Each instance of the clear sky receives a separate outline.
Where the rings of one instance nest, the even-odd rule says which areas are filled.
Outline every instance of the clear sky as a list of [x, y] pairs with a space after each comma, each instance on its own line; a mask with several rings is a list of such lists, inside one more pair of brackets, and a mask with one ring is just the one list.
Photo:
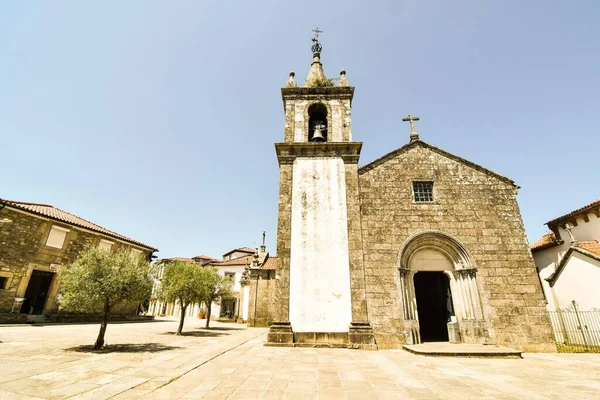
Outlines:
[[1, 1], [0, 10], [0, 198], [49, 203], [128, 236], [160, 248], [159, 257], [205, 255], [218, 256], [235, 246], [257, 246], [265, 229], [269, 249], [275, 251], [278, 189], [278, 168], [273, 143], [283, 140], [284, 119], [280, 91], [292, 68], [302, 83], [311, 61], [311, 28], [321, 27], [322, 59], [328, 77], [337, 77], [342, 66], [356, 91], [353, 106], [353, 139], [364, 142], [361, 165], [407, 143], [410, 128], [400, 119], [410, 112], [422, 117], [417, 126], [421, 139], [513, 179], [521, 187], [518, 198], [530, 242], [545, 232], [544, 222], [599, 198], [600, 34], [600, 2], [596, 1], [337, 1], [188, 1], [49, 1], [43, 2]]

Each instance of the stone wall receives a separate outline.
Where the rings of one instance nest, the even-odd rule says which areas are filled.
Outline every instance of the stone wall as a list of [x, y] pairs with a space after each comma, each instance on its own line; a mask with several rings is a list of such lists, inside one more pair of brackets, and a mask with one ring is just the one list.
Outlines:
[[275, 271], [253, 271], [248, 282], [249, 290], [248, 315], [247, 326], [268, 327], [272, 324], [275, 308], [275, 289], [278, 281], [275, 278]]
[[[477, 282], [483, 310], [486, 341], [530, 351], [556, 351], [542, 293], [528, 246], [516, 197], [517, 188], [507, 179], [486, 171], [479, 167], [423, 143], [416, 141], [359, 170], [359, 183], [368, 313], [369, 321], [373, 327], [379, 348], [397, 347], [404, 342], [406, 326], [403, 318], [399, 276], [399, 252], [409, 237], [426, 230], [436, 230], [457, 238], [469, 251], [477, 269]], [[414, 203], [413, 198], [412, 180], [434, 181], [434, 201], [430, 203]]]

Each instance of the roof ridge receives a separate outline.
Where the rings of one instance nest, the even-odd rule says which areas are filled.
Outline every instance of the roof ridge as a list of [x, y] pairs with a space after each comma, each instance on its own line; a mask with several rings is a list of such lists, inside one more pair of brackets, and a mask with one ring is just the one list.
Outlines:
[[35, 205], [39, 206], [43, 206], [57, 208], [49, 204], [43, 203], [27, 202], [23, 201], [19, 201], [11, 200], [0, 198], [0, 201], [3, 201], [15, 204]]
[[497, 178], [518, 188], [514, 181], [511, 179], [473, 162], [437, 147], [421, 140], [417, 139], [376, 159], [369, 163], [359, 168], [358, 172], [361, 174], [369, 171], [377, 167], [392, 158], [410, 149], [419, 145], [423, 146], [440, 154], [443, 156], [453, 159], [479, 171]]
[[595, 207], [596, 205], [600, 205], [600, 199], [596, 199], [596, 200], [582, 207], [576, 209], [565, 214], [555, 218], [545, 223], [547, 225], [552, 224], [559, 221], [570, 217], [582, 212], [586, 211], [587, 209]]
[[[52, 220], [58, 221], [102, 234], [133, 244], [157, 251], [159, 250], [144, 243], [128, 237], [72, 213], [52, 205], [28, 202], [17, 201], [13, 201], [0, 198], [0, 201], [8, 205], [16, 208], [28, 213], [30, 213], [48, 218]], [[70, 218], [65, 218], [45, 210], [35, 209], [35, 207], [42, 207], [57, 211], [69, 217]]]
[[107, 231], [115, 235], [120, 236], [124, 236], [120, 234], [102, 226], [98, 224], [88, 220], [84, 218], [69, 212], [57, 207], [50, 205], [50, 207], [65, 213], [71, 216], [82, 220], [90, 224]]

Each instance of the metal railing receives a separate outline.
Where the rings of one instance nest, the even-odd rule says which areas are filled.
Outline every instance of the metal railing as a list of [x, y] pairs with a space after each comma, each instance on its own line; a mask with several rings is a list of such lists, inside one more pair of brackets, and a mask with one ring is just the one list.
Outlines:
[[559, 352], [589, 352], [600, 353], [600, 310], [594, 309], [587, 311], [581, 311], [575, 301], [574, 301], [566, 308], [549, 312], [551, 322], [557, 346]]

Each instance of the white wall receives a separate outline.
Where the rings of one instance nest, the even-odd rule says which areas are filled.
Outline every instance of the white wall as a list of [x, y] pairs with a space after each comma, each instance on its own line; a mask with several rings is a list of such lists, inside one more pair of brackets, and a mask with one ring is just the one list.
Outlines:
[[[567, 231], [559, 227], [558, 230], [562, 240], [564, 240], [563, 244], [533, 253], [533, 258], [540, 277], [544, 294], [548, 303], [547, 308], [552, 311], [557, 309], [566, 307], [569, 304], [564, 304], [562, 298], [557, 302], [556, 294], [545, 279], [553, 274], [558, 263], [562, 258], [570, 246], [570, 237]], [[591, 213], [587, 214], [589, 221], [585, 222], [582, 218], [577, 218], [577, 225], [572, 230], [574, 238], [578, 241], [600, 240], [600, 219]]]
[[557, 308], [565, 308], [574, 300], [578, 303], [579, 309], [583, 311], [589, 310], [593, 308], [600, 308], [600, 262], [574, 251], [552, 289]]
[[347, 332], [351, 321], [351, 307], [345, 176], [345, 167], [341, 158], [296, 158], [293, 167], [291, 240], [290, 271], [290, 320], [293, 330], [297, 332]]
[[245, 266], [237, 265], [235, 266], [217, 266], [218, 272], [219, 275], [224, 276], [226, 272], [231, 272], [235, 273], [233, 289], [234, 293], [239, 293], [241, 290], [241, 286], [240, 281], [243, 273], [245, 269]]

